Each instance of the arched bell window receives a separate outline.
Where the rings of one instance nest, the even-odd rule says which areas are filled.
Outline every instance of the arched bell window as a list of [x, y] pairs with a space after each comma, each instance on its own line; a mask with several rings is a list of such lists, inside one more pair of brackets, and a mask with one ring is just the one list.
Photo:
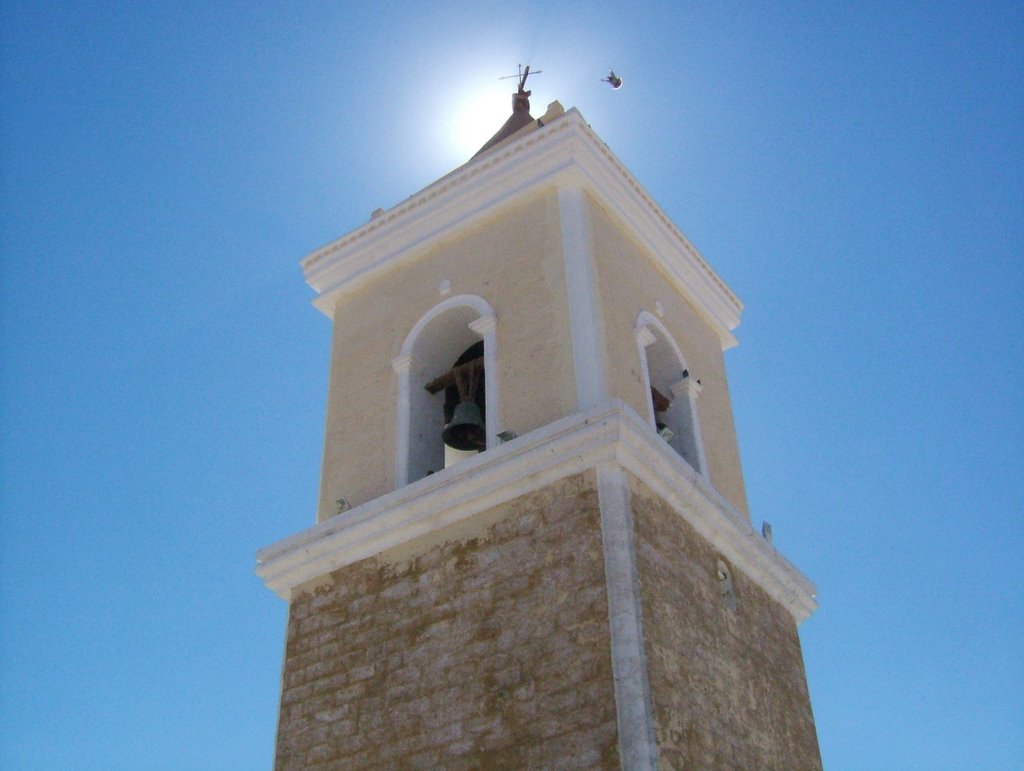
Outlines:
[[496, 319], [489, 304], [478, 296], [463, 295], [447, 299], [427, 312], [410, 331], [397, 358], [392, 363], [398, 377], [398, 394], [396, 440], [396, 488], [443, 469], [460, 460], [497, 444], [499, 406], [496, 378]]
[[680, 349], [664, 325], [653, 315], [645, 311], [638, 315], [635, 331], [644, 378], [645, 390], [648, 396], [649, 417], [654, 430], [698, 473], [707, 476], [706, 463], [700, 432], [697, 399], [701, 390], [701, 383], [690, 372]]

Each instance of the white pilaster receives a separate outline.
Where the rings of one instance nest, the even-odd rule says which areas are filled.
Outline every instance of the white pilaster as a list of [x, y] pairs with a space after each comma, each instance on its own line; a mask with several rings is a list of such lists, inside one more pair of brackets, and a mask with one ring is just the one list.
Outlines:
[[401, 487], [408, 483], [408, 465], [410, 422], [410, 373], [414, 360], [412, 354], [404, 354], [392, 360], [392, 366], [398, 377], [398, 407], [396, 415], [395, 456], [395, 487]]
[[602, 538], [608, 601], [611, 647], [621, 768], [633, 770], [656, 769], [658, 755], [653, 726], [653, 713], [646, 658], [632, 512], [628, 479], [624, 470], [616, 464], [598, 466], [597, 473]]
[[578, 410], [587, 410], [603, 402], [607, 396], [604, 362], [603, 327], [597, 300], [597, 291], [593, 264], [590, 220], [584, 193], [579, 188], [559, 188], [559, 202], [563, 249], [568, 298]]
[[651, 381], [646, 349], [655, 342], [657, 338], [646, 324], [638, 323], [634, 330], [637, 339], [638, 353], [643, 382], [643, 392], [646, 396], [646, 403], [648, 408], [646, 416], [652, 429], [656, 429], [656, 418], [651, 391]]
[[685, 398], [689, 409], [694, 443], [697, 455], [698, 471], [710, 482], [710, 476], [703, 441], [697, 400], [703, 388], [698, 380], [691, 375], [680, 382], [672, 385], [670, 389], [676, 398]]

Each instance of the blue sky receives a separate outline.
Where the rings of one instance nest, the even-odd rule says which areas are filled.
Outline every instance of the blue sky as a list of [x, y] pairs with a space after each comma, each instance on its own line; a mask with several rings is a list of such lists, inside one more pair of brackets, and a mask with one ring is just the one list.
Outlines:
[[[255, 551], [314, 522], [331, 329], [303, 283], [297, 260], [458, 166], [505, 120], [516, 63], [544, 70], [532, 83], [535, 115], [552, 99], [577, 108], [746, 303], [738, 348], [726, 355], [753, 520], [773, 523], [776, 545], [818, 584], [821, 610], [800, 628], [823, 758], [827, 769], [1024, 768], [1024, 497], [1021, 483], [1024, 375], [1024, 7], [1017, 3], [566, 3], [318, 4], [296, 3], [4, 3], [0, 14], [0, 766], [13, 769], [254, 769], [271, 765], [286, 607], [252, 575]], [[599, 82], [611, 64], [626, 80], [618, 93]]]

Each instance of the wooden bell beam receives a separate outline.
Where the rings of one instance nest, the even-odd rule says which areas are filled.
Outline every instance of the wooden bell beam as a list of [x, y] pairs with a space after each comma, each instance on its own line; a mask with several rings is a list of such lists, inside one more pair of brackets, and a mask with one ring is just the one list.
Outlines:
[[671, 399], [662, 394], [658, 389], [652, 386], [651, 389], [652, 400], [655, 412], [664, 412], [670, 407]]
[[473, 376], [484, 370], [484, 357], [480, 356], [451, 369], [428, 383], [424, 387], [431, 394], [435, 394], [451, 386], [457, 385], [457, 379], [460, 375], [465, 376]]

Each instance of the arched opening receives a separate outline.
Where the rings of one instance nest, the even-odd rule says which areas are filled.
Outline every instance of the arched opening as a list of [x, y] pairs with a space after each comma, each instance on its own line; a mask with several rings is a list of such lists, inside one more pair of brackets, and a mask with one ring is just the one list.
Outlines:
[[706, 467], [700, 435], [696, 400], [700, 392], [700, 383], [689, 371], [680, 349], [664, 325], [649, 313], [643, 312], [638, 318], [635, 329], [645, 380], [651, 422], [658, 434], [698, 473], [706, 475]]
[[[497, 444], [497, 391], [495, 375], [495, 319], [490, 307], [481, 297], [460, 296], [446, 300], [424, 315], [409, 334], [393, 365], [399, 377], [396, 448], [396, 487], [404, 486]], [[473, 409], [460, 406], [460, 402], [475, 406], [477, 426], [471, 414], [467, 424], [466, 417]], [[460, 450], [445, 444], [444, 437], [449, 438]]]

